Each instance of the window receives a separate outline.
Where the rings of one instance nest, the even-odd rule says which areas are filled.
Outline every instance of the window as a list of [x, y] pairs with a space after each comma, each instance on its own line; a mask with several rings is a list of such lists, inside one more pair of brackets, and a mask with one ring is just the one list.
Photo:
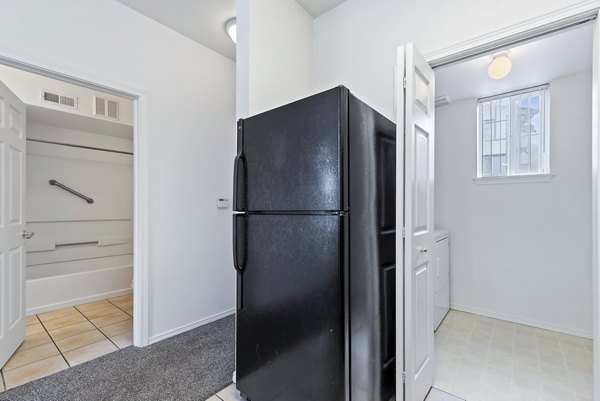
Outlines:
[[549, 174], [549, 85], [539, 87], [531, 88], [482, 99], [478, 101], [479, 122], [478, 127], [478, 178]]

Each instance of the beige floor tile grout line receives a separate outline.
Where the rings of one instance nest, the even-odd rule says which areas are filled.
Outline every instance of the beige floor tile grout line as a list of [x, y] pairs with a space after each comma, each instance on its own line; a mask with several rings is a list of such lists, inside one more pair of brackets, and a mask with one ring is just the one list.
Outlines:
[[[9, 372], [13, 370], [28, 366], [34, 363], [40, 362], [57, 356], [59, 355], [52, 355], [24, 364], [7, 370], [7, 372]], [[62, 352], [61, 354], [59, 349], [59, 353], [62, 357]], [[65, 359], [65, 361], [69, 367], [68, 363]]]
[[[97, 326], [82, 312], [78, 309], [77, 310], [77, 305], [73, 307], [86, 318], [86, 320], [90, 322], [95, 328], [97, 330], [107, 339], [114, 345], [118, 348], [116, 349], [121, 349], [118, 345]], [[108, 299], [105, 300], [114, 306], [121, 311], [132, 318], [134, 318], [132, 316], [116, 304], [112, 302]], [[104, 340], [100, 340], [96, 342], [99, 342]], [[119, 323], [118, 321], [114, 324]], [[80, 348], [82, 347], [77, 347]]]
[[[85, 318], [94, 328], [84, 332], [75, 334], [61, 338], [60, 340], [66, 339], [74, 336], [93, 331], [98, 331], [119, 350], [122, 349], [108, 336], [81, 311], [76, 307], [82, 305], [75, 305], [71, 307]], [[63, 351], [58, 346], [55, 340], [46, 326], [43, 321], [39, 318], [39, 314], [35, 314], [37, 320], [34, 324], [38, 323], [42, 325], [44, 331], [48, 336], [67, 365], [68, 368], [72, 367], [64, 355]], [[108, 299], [105, 299], [108, 303], [127, 315], [131, 318], [133, 318], [133, 316], [117, 304], [112, 302]], [[58, 355], [53, 355], [18, 366], [12, 369], [24, 367], [56, 356]], [[4, 390], [7, 391], [6, 382], [4, 378], [4, 370], [3, 367], [0, 371], [0, 379], [2, 382]], [[72, 351], [105, 340], [100, 340], [95, 342], [70, 349], [69, 351]], [[83, 322], [78, 322], [56, 328], [55, 330], [69, 327]], [[57, 319], [64, 318], [62, 317], [59, 317], [47, 320], [47, 322]], [[111, 313], [106, 314], [97, 318], [110, 315]], [[45, 345], [43, 343], [37, 347]], [[120, 323], [121, 322], [117, 322], [113, 324]]]
[[[39, 318], [36, 313], [36, 318], [38, 319], [38, 323], [41, 324], [44, 329], [44, 331], [48, 336], [57, 349], [59, 353], [63, 358], [69, 367], [70, 367], [69, 363], [66, 360], [62, 354], [62, 353], [54, 341], [54, 340], [48, 331], [43, 323]], [[52, 355], [47, 357], [36, 360], [22, 365], [16, 366], [12, 369], [8, 369], [5, 371], [8, 371], [27, 366], [56, 356], [58, 355]], [[4, 379], [4, 374], [5, 368], [3, 366], [0, 370], [5, 390], [6, 390], [6, 383]], [[47, 344], [41, 344], [29, 349], [33, 349]], [[35, 334], [41, 334], [40, 332]]]
[[[49, 332], [43, 321], [41, 320], [37, 314], [36, 315], [36, 316], [38, 320], [42, 325], [47, 334], [59, 353], [69, 368], [71, 366], [56, 343], [54, 339]], [[30, 362], [32, 363], [37, 362], [39, 361], [33, 361], [35, 362]], [[44, 358], [40, 360], [47, 359], [48, 358]], [[25, 364], [24, 366], [28, 365], [29, 364]]]

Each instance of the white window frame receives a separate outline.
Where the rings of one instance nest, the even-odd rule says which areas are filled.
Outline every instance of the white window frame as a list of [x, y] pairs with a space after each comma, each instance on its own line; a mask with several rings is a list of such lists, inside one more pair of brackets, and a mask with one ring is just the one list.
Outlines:
[[[477, 168], [475, 182], [484, 184], [491, 183], [509, 183], [532, 182], [547, 182], [552, 178], [550, 162], [550, 84], [544, 84], [477, 99]], [[507, 175], [503, 176], [483, 176], [483, 132], [482, 128], [483, 112], [482, 103], [507, 98], [517, 95], [539, 91], [543, 90], [544, 95], [540, 100], [544, 115], [541, 121], [542, 131], [540, 139], [543, 150], [540, 155], [540, 163], [543, 169], [538, 173], [518, 174], [515, 170], [515, 165], [511, 159], [518, 152], [511, 140], [512, 132], [517, 128], [512, 125], [516, 124], [512, 116], [512, 102], [511, 105], [511, 115], [510, 120], [511, 128], [507, 140]]]

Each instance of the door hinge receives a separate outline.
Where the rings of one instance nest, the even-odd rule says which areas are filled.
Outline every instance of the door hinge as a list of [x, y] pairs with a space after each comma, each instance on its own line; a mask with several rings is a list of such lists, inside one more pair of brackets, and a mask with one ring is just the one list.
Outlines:
[[406, 381], [405, 382], [406, 378], [406, 373], [404, 372], [402, 372], [402, 382], [405, 383]]
[[406, 230], [404, 226], [401, 230], [402, 238], [405, 238], [406, 234]]
[[406, 81], [406, 77], [404, 77], [403, 80], [403, 87], [405, 90], [407, 82]]

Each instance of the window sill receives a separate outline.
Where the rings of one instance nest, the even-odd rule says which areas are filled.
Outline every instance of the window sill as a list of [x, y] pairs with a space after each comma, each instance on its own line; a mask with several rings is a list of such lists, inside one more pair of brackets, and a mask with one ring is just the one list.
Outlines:
[[473, 179], [474, 183], [479, 185], [498, 184], [508, 184], [531, 183], [538, 183], [549, 182], [554, 176], [554, 174], [534, 174], [530, 175], [505, 176], [501, 177], [481, 177]]

